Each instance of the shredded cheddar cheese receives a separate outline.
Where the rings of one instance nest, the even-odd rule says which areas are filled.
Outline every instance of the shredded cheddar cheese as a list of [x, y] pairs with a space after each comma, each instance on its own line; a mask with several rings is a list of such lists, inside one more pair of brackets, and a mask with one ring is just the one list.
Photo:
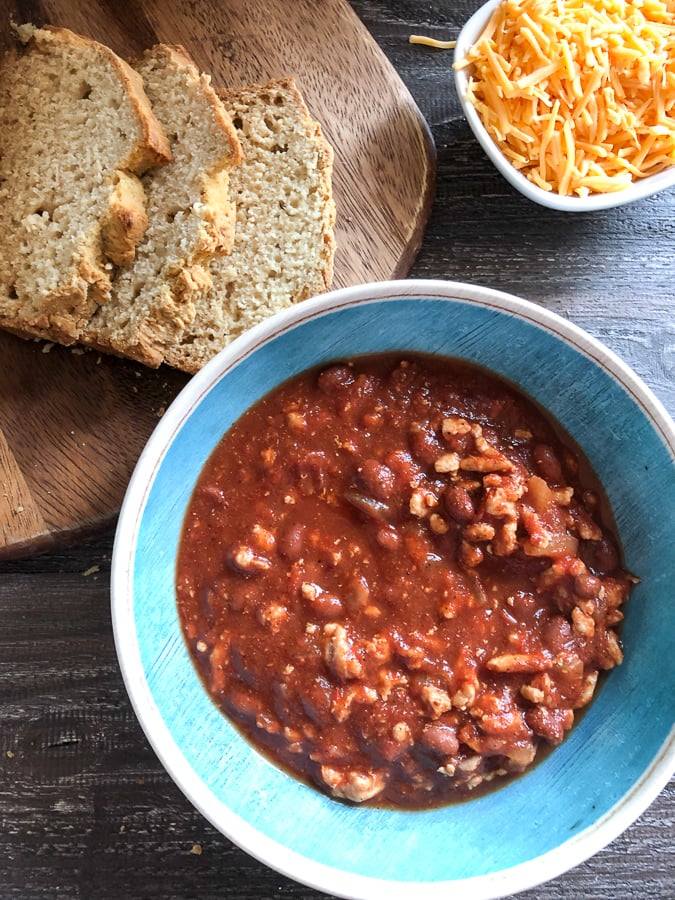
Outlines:
[[455, 40], [449, 40], [443, 41], [426, 36], [413, 34], [409, 38], [409, 43], [423, 45], [438, 49], [454, 49], [456, 42]]
[[675, 0], [506, 0], [495, 9], [481, 36], [455, 67], [469, 67], [468, 94], [488, 131], [511, 163], [536, 185], [548, 191], [577, 196], [621, 190], [631, 183], [675, 164]]

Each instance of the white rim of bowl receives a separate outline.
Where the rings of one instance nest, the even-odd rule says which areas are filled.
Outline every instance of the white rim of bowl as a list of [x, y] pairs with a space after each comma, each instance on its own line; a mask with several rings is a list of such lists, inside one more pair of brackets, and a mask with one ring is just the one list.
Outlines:
[[[614, 208], [646, 198], [675, 185], [675, 166], [635, 182], [621, 191], [599, 194], [592, 194], [587, 197], [563, 196], [553, 191], [547, 192], [530, 181], [511, 164], [487, 131], [477, 110], [467, 97], [468, 74], [466, 69], [459, 69], [454, 72], [455, 85], [465, 118], [483, 150], [504, 178], [521, 193], [529, 199], [545, 207], [564, 212], [591, 212]], [[470, 17], [459, 32], [454, 53], [454, 61], [462, 60], [471, 46], [480, 36], [494, 9], [501, 5], [504, 0], [489, 0]]]
[[192, 378], [164, 414], [139, 457], [120, 510], [111, 566], [111, 611], [116, 650], [127, 692], [143, 731], [166, 771], [195, 808], [222, 834], [255, 859], [299, 883], [350, 900], [381, 900], [384, 890], [390, 900], [409, 900], [411, 891], [420, 891], [429, 900], [447, 900], [449, 890], [454, 900], [493, 900], [543, 884], [584, 862], [614, 840], [640, 816], [667, 784], [675, 770], [675, 725], [647, 771], [613, 808], [587, 829], [540, 857], [498, 872], [457, 880], [437, 882], [396, 882], [357, 875], [316, 862], [264, 835], [220, 802], [189, 765], [161, 717], [145, 679], [133, 621], [133, 559], [136, 534], [152, 482], [171, 441], [194, 406], [227, 373], [261, 344], [315, 316], [364, 302], [413, 298], [471, 301], [516, 316], [552, 332], [603, 367], [624, 387], [658, 430], [675, 459], [675, 424], [657, 397], [619, 357], [578, 326], [528, 300], [495, 289], [453, 281], [408, 279], [359, 285], [335, 290], [278, 313], [241, 335]]

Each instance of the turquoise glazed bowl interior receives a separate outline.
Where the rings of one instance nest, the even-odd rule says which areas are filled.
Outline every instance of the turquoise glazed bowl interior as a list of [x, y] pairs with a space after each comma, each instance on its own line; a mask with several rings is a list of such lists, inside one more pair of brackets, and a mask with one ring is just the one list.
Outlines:
[[[193, 378], [166, 412], [140, 458], [120, 514], [113, 561], [112, 602], [116, 646], [127, 689], [145, 733], [168, 772], [190, 800], [216, 828], [250, 854], [296, 880], [335, 895], [350, 898], [494, 898], [537, 885], [588, 858], [633, 822], [666, 784], [675, 767], [675, 678], [673, 578], [675, 561], [675, 425], [651, 392], [619, 359], [583, 331], [533, 303], [491, 290], [448, 282], [412, 280], [346, 288], [303, 303], [276, 316], [242, 336]], [[387, 350], [438, 353], [479, 363], [513, 382], [551, 412], [586, 453], [607, 491], [624, 549], [626, 566], [641, 578], [627, 605], [623, 631], [624, 663], [609, 673], [592, 704], [562, 744], [524, 775], [489, 793], [461, 804], [420, 812], [353, 807], [336, 802], [290, 777], [253, 749], [210, 701], [193, 666], [179, 627], [174, 586], [176, 556], [185, 511], [200, 470], [225, 431], [250, 406], [286, 378], [324, 361]]]

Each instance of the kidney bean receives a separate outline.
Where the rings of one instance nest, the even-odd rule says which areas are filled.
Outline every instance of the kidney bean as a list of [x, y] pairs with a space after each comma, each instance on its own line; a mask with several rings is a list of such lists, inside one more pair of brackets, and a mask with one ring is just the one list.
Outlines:
[[412, 428], [409, 437], [410, 448], [415, 459], [427, 466], [433, 466], [434, 462], [445, 452], [445, 445], [440, 443], [433, 428], [416, 423]]
[[369, 604], [371, 593], [368, 583], [365, 577], [361, 575], [355, 575], [350, 579], [346, 593], [346, 600], [347, 604], [350, 609], [365, 609]]
[[291, 702], [290, 699], [288, 686], [284, 682], [276, 681], [271, 685], [271, 691], [272, 711], [279, 722], [285, 725], [292, 725], [297, 714], [294, 708], [296, 704]]
[[199, 595], [200, 599], [200, 608], [202, 617], [207, 623], [212, 624], [214, 617], [214, 610], [218, 609], [222, 602], [220, 599], [219, 592], [216, 585], [206, 585], [201, 588]]
[[277, 547], [279, 552], [282, 557], [291, 562], [295, 562], [302, 557], [305, 547], [305, 526], [296, 522], [289, 522], [284, 524], [280, 530], [277, 541]]
[[215, 507], [223, 507], [226, 503], [223, 489], [215, 485], [206, 485], [201, 489], [204, 495], [212, 501]]
[[422, 734], [422, 743], [431, 750], [443, 757], [454, 756], [459, 751], [459, 742], [456, 731], [453, 727], [441, 723], [437, 724], [430, 724], [424, 727]]
[[571, 709], [548, 709], [544, 707], [535, 707], [526, 713], [526, 722], [533, 731], [553, 744], [559, 744], [563, 739], [566, 730], [571, 727], [574, 715]]
[[397, 483], [401, 488], [405, 485], [409, 486], [413, 484], [417, 484], [423, 476], [423, 472], [419, 465], [406, 450], [397, 450], [391, 452], [386, 455], [385, 460], [386, 465], [392, 470], [397, 479]]
[[349, 367], [342, 365], [335, 365], [324, 370], [319, 374], [317, 382], [320, 390], [325, 394], [332, 395], [342, 392], [354, 383], [354, 377]]
[[226, 699], [227, 706], [238, 716], [250, 720], [254, 720], [262, 707], [260, 702], [250, 691], [235, 686], [229, 689]]
[[306, 582], [301, 585], [301, 595], [306, 602], [313, 613], [322, 618], [328, 618], [332, 619], [340, 617], [344, 612], [344, 607], [340, 598], [322, 589], [320, 586], [310, 582]]
[[400, 536], [394, 525], [384, 525], [376, 531], [376, 540], [379, 546], [388, 551], [394, 551], [400, 546]]
[[533, 449], [533, 461], [540, 476], [548, 482], [552, 484], [559, 484], [563, 482], [563, 477], [561, 464], [552, 448], [546, 444], [537, 444]]
[[466, 489], [458, 485], [449, 485], [443, 493], [442, 498], [443, 504], [448, 514], [458, 523], [463, 524], [470, 522], [475, 517], [475, 510], [473, 502], [470, 495]]
[[574, 588], [574, 593], [578, 596], [584, 598], [590, 598], [597, 597], [602, 586], [600, 579], [588, 573], [575, 575], [573, 582]]
[[382, 758], [388, 762], [393, 762], [403, 756], [406, 752], [408, 748], [406, 744], [398, 741], [393, 737], [388, 738], [382, 737], [377, 743], [377, 751]]
[[256, 682], [256, 677], [254, 672], [248, 665], [245, 657], [236, 643], [232, 642], [229, 647], [229, 656], [233, 674], [241, 683], [255, 690]]
[[391, 499], [396, 487], [396, 477], [390, 468], [374, 459], [365, 459], [355, 474], [355, 482], [357, 487], [363, 490], [379, 501], [387, 501]]
[[605, 534], [601, 540], [592, 544], [592, 548], [593, 568], [600, 573], [611, 573], [619, 566], [619, 556], [617, 548], [613, 541]]
[[546, 627], [545, 634], [545, 643], [556, 653], [565, 650], [571, 642], [574, 642], [574, 634], [569, 620], [561, 615], [552, 616]]
[[300, 694], [300, 701], [305, 711], [311, 720], [316, 724], [320, 726], [331, 720], [331, 711], [332, 689], [328, 681], [324, 678], [318, 677], [314, 683], [310, 685], [305, 693]]

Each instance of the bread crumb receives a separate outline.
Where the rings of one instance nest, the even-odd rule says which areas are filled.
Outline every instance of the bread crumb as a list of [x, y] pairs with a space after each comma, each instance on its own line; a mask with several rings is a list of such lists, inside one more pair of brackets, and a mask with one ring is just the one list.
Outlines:
[[87, 569], [82, 573], [84, 577], [88, 577], [100, 571], [100, 565], [93, 565]]
[[50, 352], [51, 350], [55, 345], [53, 342], [48, 342], [43, 345], [42, 349], [42, 353], [46, 354]]
[[191, 854], [196, 855], [201, 855], [202, 853], [202, 846], [198, 843], [194, 843], [190, 851]]
[[7, 750], [6, 753], [7, 758], [11, 759], [14, 758], [15, 755], [13, 751], [9, 750]]

